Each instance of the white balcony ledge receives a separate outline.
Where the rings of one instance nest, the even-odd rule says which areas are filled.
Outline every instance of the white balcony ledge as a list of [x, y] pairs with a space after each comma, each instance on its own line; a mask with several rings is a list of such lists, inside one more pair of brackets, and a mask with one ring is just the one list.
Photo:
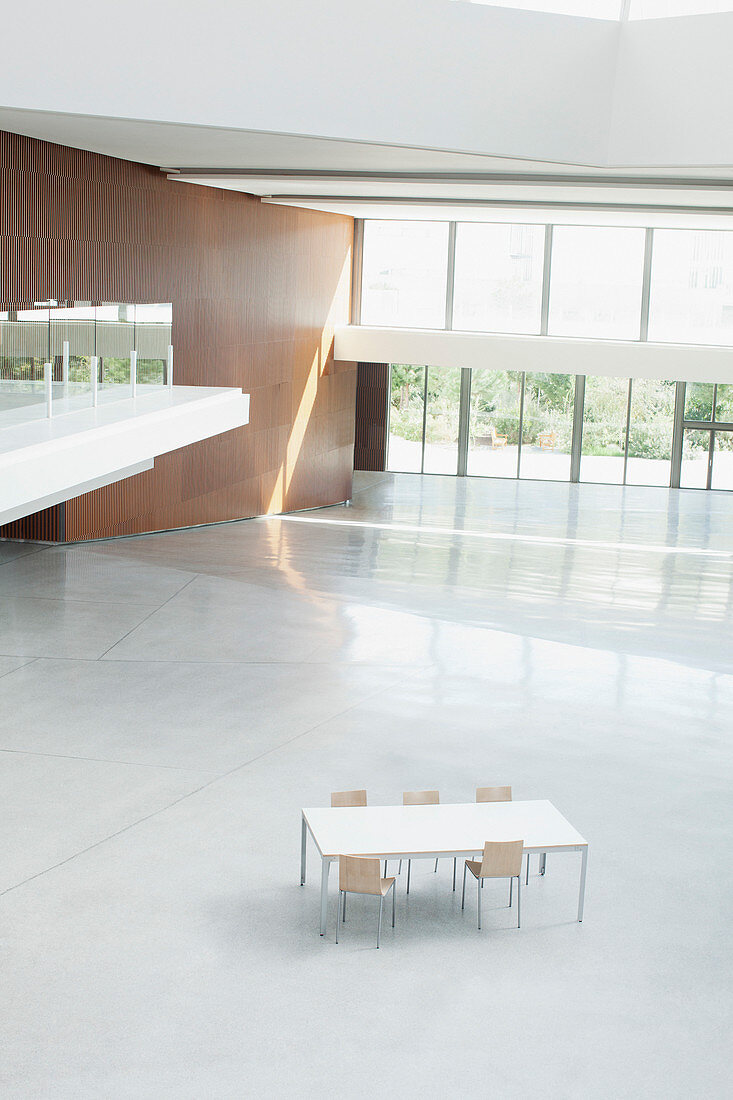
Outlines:
[[236, 389], [174, 386], [170, 388], [151, 386], [149, 394], [140, 386], [136, 397], [112, 401], [101, 399], [98, 405], [39, 419], [35, 408], [33, 418], [0, 426], [0, 524], [7, 523], [151, 467], [159, 455], [249, 423], [249, 396]]

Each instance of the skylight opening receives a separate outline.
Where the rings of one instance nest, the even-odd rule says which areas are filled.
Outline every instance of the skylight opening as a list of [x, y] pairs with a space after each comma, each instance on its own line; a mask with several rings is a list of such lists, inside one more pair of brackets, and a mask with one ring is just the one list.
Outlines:
[[614, 21], [620, 19], [620, 10], [621, 0], [463, 0], [463, 2], [480, 4], [485, 6], [516, 9], [539, 12]]
[[634, 21], [671, 18], [695, 15], [733, 13], [733, 0], [458, 0], [464, 2], [486, 6], [564, 15], [608, 21]]

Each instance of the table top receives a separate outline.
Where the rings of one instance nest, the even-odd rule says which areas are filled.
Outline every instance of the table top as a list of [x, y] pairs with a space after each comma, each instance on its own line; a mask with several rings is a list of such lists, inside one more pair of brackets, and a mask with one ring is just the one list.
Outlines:
[[437, 854], [468, 855], [482, 851], [484, 842], [523, 839], [525, 849], [541, 851], [587, 846], [587, 842], [548, 800], [533, 800], [489, 803], [448, 804], [415, 806], [384, 806], [337, 808], [308, 808], [301, 811], [322, 856], [334, 858], [341, 854], [398, 857]]

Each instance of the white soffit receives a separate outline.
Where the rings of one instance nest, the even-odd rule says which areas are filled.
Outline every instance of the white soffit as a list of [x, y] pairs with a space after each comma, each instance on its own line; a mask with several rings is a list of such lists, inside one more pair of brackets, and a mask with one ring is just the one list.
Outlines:
[[338, 360], [362, 362], [389, 362], [464, 368], [648, 378], [680, 381], [733, 382], [733, 352], [730, 348], [624, 341], [611, 341], [430, 330], [377, 328], [362, 326], [342, 326], [336, 329], [334, 355]]
[[52, 504], [75, 497], [91, 488], [110, 483], [149, 468], [156, 456], [249, 423], [249, 396], [236, 389], [176, 386], [165, 390], [45, 419], [30, 420], [0, 429], [0, 524], [8, 523]]
[[432, 204], [428, 203], [393, 204], [389, 202], [329, 201], [263, 199], [266, 203], [295, 206], [362, 219], [412, 221], [504, 222], [518, 224], [612, 225], [660, 228], [733, 229], [733, 216], [724, 210], [706, 214], [682, 209], [678, 211], [656, 211], [651, 208], [629, 208], [611, 209], [591, 204], [567, 209], [549, 206], [517, 206], [511, 204], [500, 206], [483, 203], [468, 206], [457, 203]]

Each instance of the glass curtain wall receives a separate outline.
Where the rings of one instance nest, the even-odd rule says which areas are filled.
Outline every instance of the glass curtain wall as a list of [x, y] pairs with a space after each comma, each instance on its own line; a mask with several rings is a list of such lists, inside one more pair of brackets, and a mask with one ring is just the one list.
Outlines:
[[425, 429], [423, 459], [423, 473], [457, 474], [461, 376], [460, 368], [428, 367], [427, 372]]
[[522, 434], [522, 449], [519, 474], [521, 478], [547, 480], [570, 480], [575, 387], [575, 375], [526, 372], [525, 377]]
[[631, 394], [626, 475], [626, 484], [670, 486], [676, 383], [672, 381], [660, 381], [645, 379], [634, 379], [629, 382]]
[[683, 448], [680, 481], [680, 486], [684, 488], [708, 488], [733, 489], [733, 384], [687, 383], [685, 392]]
[[390, 397], [387, 469], [397, 472], [422, 472], [422, 455], [423, 449], [426, 367], [392, 363], [390, 374]]
[[585, 385], [580, 476], [581, 481], [622, 484], [625, 475], [630, 380], [611, 377], [587, 376]]
[[361, 324], [394, 327], [445, 328], [449, 227], [447, 222], [426, 222], [368, 221], [365, 226], [363, 249]]
[[524, 377], [522, 372], [481, 370], [474, 370], [471, 375], [470, 416], [467, 464], [467, 473], [473, 476], [518, 477], [521, 432], [521, 418]]
[[548, 334], [558, 336], [632, 340], [639, 340], [645, 240], [645, 229], [581, 226], [556, 226], [553, 231]]
[[[579, 481], [668, 487], [673, 481], [672, 457], [678, 383], [664, 380], [630, 379], [587, 375], [579, 391], [574, 375], [546, 373], [446, 368], [391, 364], [389, 441], [387, 465], [388, 471], [495, 477], [570, 481], [573, 456], [579, 463]], [[687, 383], [678, 426], [683, 438], [678, 482], [682, 488], [733, 489], [733, 384]], [[583, 393], [582, 434], [576, 439], [577, 420], [574, 407], [577, 392]]]
[[464, 223], [457, 225], [454, 276], [453, 328], [457, 330], [534, 334], [540, 334], [545, 230], [544, 226], [532, 225]]
[[[575, 338], [733, 346], [733, 231], [493, 223], [368, 221], [364, 222], [361, 324]], [[571, 375], [476, 370], [462, 393], [460, 369], [394, 366], [391, 392], [390, 469], [551, 479], [708, 488], [733, 488], [733, 384], [676, 383], [672, 381], [585, 376], [583, 407], [574, 421], [575, 377]], [[116, 316], [107, 335], [97, 315], [97, 340], [112, 341], [101, 357], [108, 366], [123, 374], [129, 363], [128, 317]]]

